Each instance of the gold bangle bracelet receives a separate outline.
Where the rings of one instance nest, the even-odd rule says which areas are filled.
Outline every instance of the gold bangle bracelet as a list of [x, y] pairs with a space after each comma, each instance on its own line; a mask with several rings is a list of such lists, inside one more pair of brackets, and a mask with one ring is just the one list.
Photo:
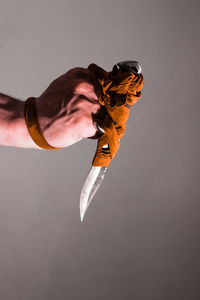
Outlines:
[[41, 130], [40, 126], [38, 122], [37, 115], [37, 111], [34, 97], [29, 97], [25, 102], [24, 115], [27, 127], [30, 135], [34, 142], [41, 148], [48, 150], [61, 149], [61, 148], [50, 146], [44, 137]]

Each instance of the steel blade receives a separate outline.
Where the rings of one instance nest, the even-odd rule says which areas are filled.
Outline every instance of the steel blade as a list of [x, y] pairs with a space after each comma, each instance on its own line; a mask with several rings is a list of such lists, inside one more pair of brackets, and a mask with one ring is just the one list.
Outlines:
[[84, 217], [84, 216], [95, 194], [100, 186], [106, 172], [107, 168], [108, 167], [98, 167], [92, 166], [92, 167], [86, 179], [81, 192], [80, 201], [80, 216], [82, 222]]

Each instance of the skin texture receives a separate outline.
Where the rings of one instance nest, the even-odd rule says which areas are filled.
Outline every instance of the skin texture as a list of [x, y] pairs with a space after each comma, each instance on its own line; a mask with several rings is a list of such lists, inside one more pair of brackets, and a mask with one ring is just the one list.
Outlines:
[[95, 136], [97, 130], [95, 122], [93, 122], [92, 116], [98, 113], [100, 107], [97, 96], [94, 91], [94, 87], [89, 70], [82, 68], [74, 68], [53, 81], [44, 93], [37, 99], [36, 104], [38, 112], [38, 117], [43, 134], [45, 138], [52, 146], [59, 147], [66, 147], [84, 138]]
[[[79, 68], [75, 68], [70, 70], [53, 81], [43, 93], [36, 100], [37, 115], [39, 124], [45, 138], [49, 144], [55, 147], [66, 147], [81, 140], [81, 139], [95, 136], [97, 132], [96, 124], [94, 120], [95, 115], [100, 111], [100, 107], [97, 96], [94, 90], [94, 86], [89, 69]], [[29, 148], [42, 149], [36, 145], [30, 136], [24, 118], [24, 102], [9, 96], [0, 93], [0, 144], [6, 146], [11, 146]]]

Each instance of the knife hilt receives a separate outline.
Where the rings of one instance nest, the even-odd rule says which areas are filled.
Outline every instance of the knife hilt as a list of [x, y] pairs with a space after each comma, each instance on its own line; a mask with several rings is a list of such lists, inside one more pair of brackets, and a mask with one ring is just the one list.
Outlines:
[[[120, 69], [123, 72], [131, 72], [137, 75], [141, 73], [142, 69], [140, 65], [137, 61], [127, 60], [120, 62], [114, 65], [112, 72], [112, 74], [117, 73]], [[100, 134], [104, 134], [105, 132], [101, 126], [97, 123], [97, 129]]]

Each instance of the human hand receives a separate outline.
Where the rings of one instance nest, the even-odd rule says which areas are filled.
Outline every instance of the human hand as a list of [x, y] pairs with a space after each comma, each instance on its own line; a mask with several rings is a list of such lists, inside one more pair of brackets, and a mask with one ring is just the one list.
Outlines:
[[49, 144], [55, 147], [66, 147], [84, 138], [91, 137], [95, 135], [97, 131], [96, 123], [95, 123], [93, 118], [101, 108], [94, 90], [94, 84], [92, 80], [90, 72], [88, 69], [80, 68], [75, 68], [70, 70], [53, 81], [43, 93], [40, 97], [36, 98], [36, 104], [38, 120], [43, 135]]

